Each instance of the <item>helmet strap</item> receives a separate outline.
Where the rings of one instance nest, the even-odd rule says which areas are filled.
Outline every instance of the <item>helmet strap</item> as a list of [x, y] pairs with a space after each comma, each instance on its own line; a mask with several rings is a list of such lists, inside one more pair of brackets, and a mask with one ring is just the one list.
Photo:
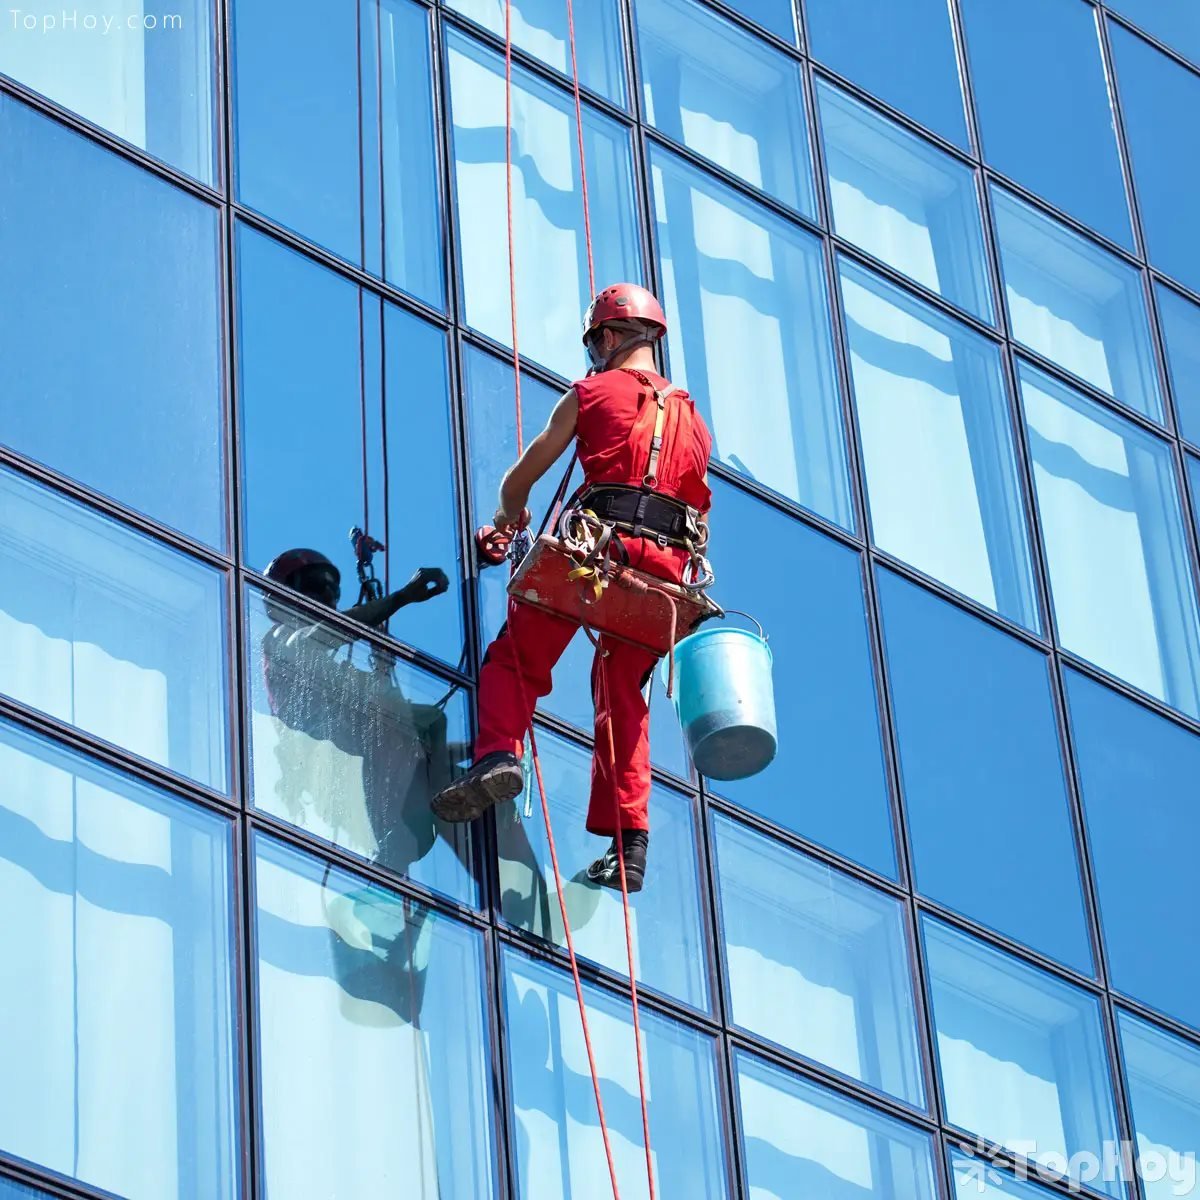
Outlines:
[[[620, 355], [642, 344], [653, 345], [655, 339], [647, 333], [639, 322], [636, 326], [632, 321], [627, 325], [610, 322], [596, 330], [596, 334], [587, 340], [586, 349], [592, 365], [591, 372], [598, 373], [607, 370], [609, 364]], [[620, 330], [624, 328], [632, 330], [629, 336], [619, 343], [606, 355], [602, 357], [597, 353], [595, 346], [599, 333], [605, 328]]]

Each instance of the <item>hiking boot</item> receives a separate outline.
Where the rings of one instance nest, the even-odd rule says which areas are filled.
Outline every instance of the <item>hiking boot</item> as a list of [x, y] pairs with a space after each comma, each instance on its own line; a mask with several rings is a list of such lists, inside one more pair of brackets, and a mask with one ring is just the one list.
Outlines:
[[443, 788], [432, 800], [433, 811], [442, 820], [456, 823], [473, 821], [495, 804], [511, 800], [524, 789], [524, 776], [519, 759], [510, 752], [498, 751], [486, 755], [477, 761], [466, 773]]
[[[648, 832], [644, 830], [626, 830], [621, 833], [625, 872], [626, 890], [631, 894], [642, 890], [646, 867], [648, 844]], [[617, 842], [615, 837], [604, 855], [589, 866], [586, 873], [589, 880], [601, 886], [621, 890], [621, 874]]]

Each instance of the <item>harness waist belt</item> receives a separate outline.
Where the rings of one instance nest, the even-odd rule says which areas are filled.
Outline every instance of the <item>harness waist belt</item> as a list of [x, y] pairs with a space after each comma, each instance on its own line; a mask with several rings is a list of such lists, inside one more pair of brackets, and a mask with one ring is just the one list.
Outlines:
[[636, 537], [646, 536], [664, 543], [690, 549], [700, 536], [700, 515], [697, 510], [674, 498], [635, 487], [618, 485], [597, 485], [583, 489], [576, 502], [578, 507], [587, 509], [619, 530]]

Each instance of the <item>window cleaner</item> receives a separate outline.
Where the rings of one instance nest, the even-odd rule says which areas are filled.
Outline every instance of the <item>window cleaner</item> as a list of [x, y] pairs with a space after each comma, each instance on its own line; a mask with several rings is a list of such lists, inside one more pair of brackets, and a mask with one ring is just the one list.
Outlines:
[[[704, 553], [711, 496], [706, 476], [712, 437], [689, 396], [657, 373], [652, 347], [666, 334], [667, 320], [655, 296], [639, 285], [624, 283], [605, 288], [593, 300], [584, 319], [583, 338], [593, 369], [562, 396], [546, 427], [504, 477], [492, 535], [481, 530], [481, 554], [495, 560], [506, 541], [527, 530], [531, 519], [526, 505], [532, 487], [575, 441], [585, 485], [567, 505], [557, 539], [542, 537], [514, 576], [509, 589], [518, 602], [485, 657], [478, 686], [479, 729], [473, 767], [434, 798], [434, 810], [447, 821], [470, 821], [495, 804], [513, 799], [524, 786], [520, 758], [536, 702], [551, 691], [551, 671], [580, 626], [596, 631], [597, 654], [592, 674], [597, 750], [593, 762], [587, 830], [614, 839], [605, 854], [588, 868], [588, 878], [605, 887], [620, 887], [617, 838], [621, 837], [628, 891], [641, 890], [646, 870], [650, 776], [647, 704], [642, 690], [659, 658], [706, 616], [719, 612], [702, 594], [712, 580]], [[611, 733], [612, 759], [599, 751]]]

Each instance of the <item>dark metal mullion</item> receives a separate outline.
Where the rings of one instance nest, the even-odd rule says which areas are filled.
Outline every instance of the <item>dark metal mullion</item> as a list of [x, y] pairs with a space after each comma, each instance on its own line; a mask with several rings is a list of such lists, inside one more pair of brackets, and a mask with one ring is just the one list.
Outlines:
[[77, 480], [0, 445], [0, 466], [54, 491], [70, 501], [110, 519], [171, 549], [218, 570], [226, 571], [233, 567], [232, 557], [168, 526], [158, 524], [155, 520], [102, 493], [92, 490]]
[[192, 779], [174, 773], [161, 764], [142, 758], [114, 743], [107, 742], [81, 727], [71, 725], [47, 713], [29, 707], [0, 692], [0, 720], [9, 722], [50, 741], [75, 754], [139, 779], [171, 795], [228, 817], [237, 805], [234, 799]]
[[1200, 65], [1187, 58], [1185, 54], [1166, 43], [1153, 34], [1136, 25], [1131, 18], [1111, 7], [1107, 0], [1090, 0], [1107, 18], [1115, 22], [1151, 45], [1160, 52], [1194, 75], [1200, 75]]
[[516, 1125], [516, 1105], [510, 1102], [513, 1092], [510, 1065], [511, 1060], [507, 1021], [506, 984], [503, 968], [503, 951], [493, 924], [482, 929], [485, 993], [483, 1004], [488, 1030], [491, 1064], [492, 1118], [494, 1163], [501, 1200], [518, 1200], [520, 1194], [516, 1148], [518, 1141]]
[[326, 268], [371, 294], [400, 308], [442, 329], [448, 328], [450, 324], [447, 314], [343, 258], [258, 211], [234, 200], [229, 203], [239, 225], [247, 226], [302, 254], [306, 259]]
[[243, 1113], [246, 1123], [244, 1139], [248, 1183], [243, 1200], [266, 1197], [268, 1180], [262, 1165], [265, 1160], [264, 1131], [262, 1118], [263, 1094], [259, 1048], [263, 1016], [258, 986], [258, 945], [256, 860], [254, 855], [255, 829], [250, 819], [244, 815], [235, 824], [234, 852], [241, 859], [238, 920], [239, 948], [244, 956], [240, 966], [239, 1016], [242, 1020], [239, 1056], [242, 1065]]
[[206, 184], [130, 142], [124, 141], [101, 126], [92, 123], [80, 115], [26, 86], [10, 76], [0, 73], [0, 98], [6, 94], [30, 107], [64, 127], [113, 152], [118, 156], [136, 164], [198, 198], [220, 206], [224, 198], [218, 187]]
[[0, 1150], [0, 1168], [4, 1169], [0, 1177], [0, 1184], [9, 1179], [44, 1192], [48, 1195], [63, 1200], [123, 1200], [119, 1196], [95, 1186], [57, 1174], [30, 1161], [22, 1159], [6, 1151]]

